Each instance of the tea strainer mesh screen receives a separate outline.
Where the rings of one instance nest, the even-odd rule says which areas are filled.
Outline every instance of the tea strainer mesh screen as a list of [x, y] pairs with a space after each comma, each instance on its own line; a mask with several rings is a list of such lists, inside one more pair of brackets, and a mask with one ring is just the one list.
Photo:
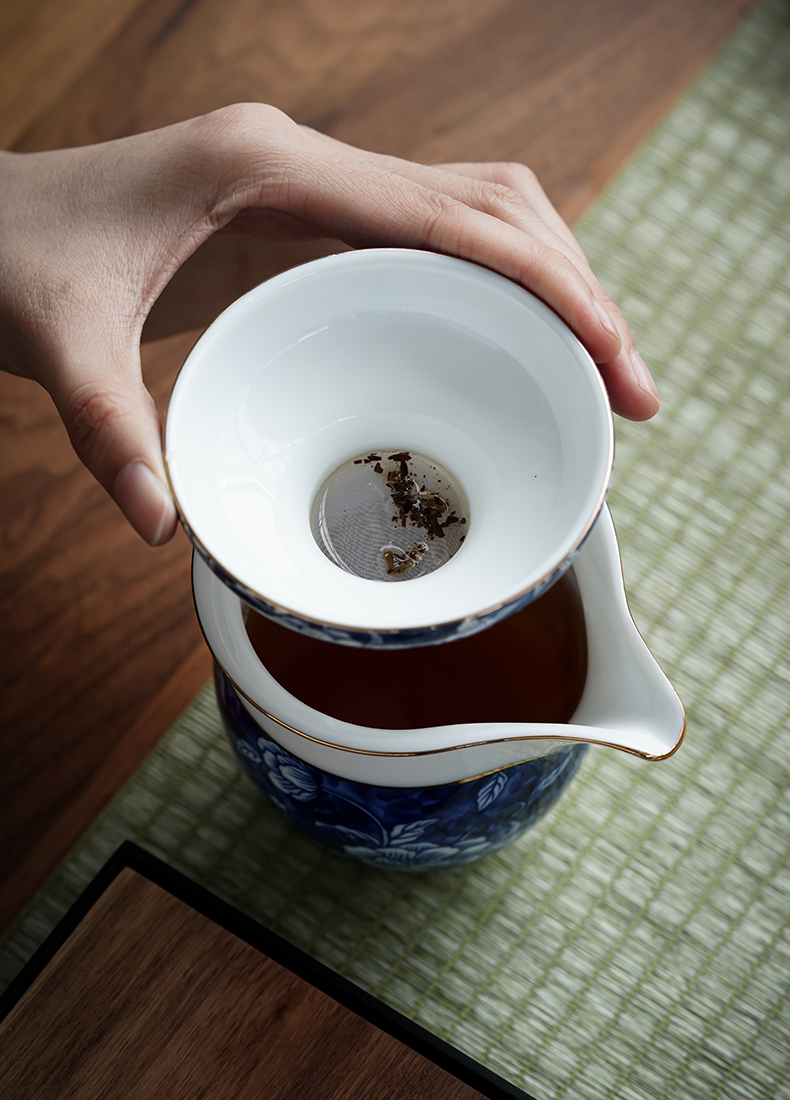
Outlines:
[[356, 576], [373, 580], [398, 581], [415, 579], [435, 571], [457, 553], [466, 538], [469, 522], [469, 506], [463, 491], [454, 477], [436, 461], [409, 450], [373, 451], [348, 460], [328, 476], [319, 489], [312, 506], [311, 523], [313, 535], [322, 552], [339, 567]]

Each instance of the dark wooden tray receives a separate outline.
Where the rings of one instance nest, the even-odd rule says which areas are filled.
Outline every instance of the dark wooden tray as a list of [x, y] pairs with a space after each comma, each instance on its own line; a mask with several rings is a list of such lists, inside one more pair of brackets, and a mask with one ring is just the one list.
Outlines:
[[0, 1096], [11, 1098], [526, 1098], [520, 1091], [131, 843], [122, 845], [0, 1000]]

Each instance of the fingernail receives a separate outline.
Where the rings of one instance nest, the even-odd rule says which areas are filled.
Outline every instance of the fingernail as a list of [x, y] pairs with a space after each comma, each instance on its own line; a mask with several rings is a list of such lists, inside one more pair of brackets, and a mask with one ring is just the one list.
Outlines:
[[641, 356], [637, 350], [633, 350], [630, 355], [635, 380], [641, 389], [649, 394], [659, 403], [659, 395], [656, 385], [650, 372]]
[[620, 337], [615, 328], [613, 320], [599, 300], [593, 296], [593, 302], [595, 311], [602, 326], [614, 337]]
[[113, 498], [137, 532], [151, 545], [155, 546], [169, 538], [173, 531], [176, 521], [175, 507], [167, 488], [143, 460], [133, 460], [124, 467], [117, 476], [112, 491]]

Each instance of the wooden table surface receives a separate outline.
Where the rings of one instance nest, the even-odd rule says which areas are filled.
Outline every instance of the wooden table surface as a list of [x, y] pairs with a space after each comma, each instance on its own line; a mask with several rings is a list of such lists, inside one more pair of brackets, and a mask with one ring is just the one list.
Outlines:
[[528, 1096], [307, 956], [138, 850], [125, 846], [109, 862], [64, 920], [16, 985], [0, 1001], [0, 1093], [6, 1098], [417, 1098], [476, 1099]]
[[[29, 151], [104, 140], [170, 123], [237, 100], [271, 102], [298, 119], [347, 142], [421, 161], [519, 160], [534, 168], [560, 211], [571, 221], [582, 212], [733, 29], [751, 0], [268, 0], [10, 0], [0, 7], [0, 140], [6, 148]], [[13, 918], [208, 677], [211, 666], [191, 606], [188, 542], [181, 531], [167, 547], [151, 550], [129, 529], [113, 503], [78, 464], [47, 395], [29, 381], [0, 375], [0, 856], [0, 928]], [[194, 332], [166, 333], [169, 313], [164, 310], [143, 355], [145, 379], [161, 408]]]

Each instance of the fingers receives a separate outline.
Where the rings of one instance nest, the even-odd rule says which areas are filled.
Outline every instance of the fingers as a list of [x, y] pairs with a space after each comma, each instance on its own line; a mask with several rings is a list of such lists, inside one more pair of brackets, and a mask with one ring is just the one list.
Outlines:
[[597, 280], [577, 240], [548, 198], [533, 172], [524, 166], [510, 163], [446, 165], [447, 169], [509, 186], [520, 192], [531, 203], [550, 229], [578, 256], [579, 268], [619, 334], [622, 342], [621, 353], [612, 361], [599, 364], [614, 411], [629, 419], [639, 421], [648, 419], [657, 413], [660, 403], [657, 388], [651, 374], [639, 352], [625, 317]]
[[177, 519], [175, 507], [166, 482], [161, 449], [161, 426], [155, 406], [140, 377], [139, 370], [127, 371], [75, 368], [73, 364], [67, 376], [72, 380], [65, 389], [53, 388], [53, 395], [76, 452], [84, 464], [111, 495], [130, 523], [146, 542], [154, 546], [167, 542], [174, 533]]
[[[363, 162], [353, 168], [325, 159], [314, 167], [309, 186], [299, 190], [291, 182], [288, 199], [299, 206], [303, 218], [320, 225], [327, 236], [338, 237], [354, 246], [391, 245], [429, 249], [465, 258], [489, 267], [522, 284], [557, 311], [584, 343], [597, 363], [614, 360], [621, 350], [621, 339], [611, 319], [599, 303], [577, 265], [548, 239], [548, 230], [527, 233], [495, 214], [482, 210], [448, 192], [462, 189], [458, 183], [441, 191]], [[471, 181], [465, 181], [464, 190], [471, 191]]]
[[430, 249], [468, 259], [497, 271], [529, 289], [555, 310], [580, 339], [602, 370], [615, 411], [641, 420], [658, 410], [655, 387], [640, 360], [627, 323], [592, 273], [580, 247], [528, 168], [513, 164], [426, 166], [358, 149], [294, 123], [280, 112], [257, 105], [239, 105], [205, 117], [200, 128], [218, 127], [215, 137], [220, 164], [227, 167], [227, 187], [220, 189], [211, 215], [215, 228], [235, 220], [237, 227], [262, 236], [314, 232], [356, 247], [389, 245]]
[[650, 372], [638, 351], [632, 334], [624, 316], [597, 280], [578, 241], [546, 195], [535, 174], [525, 166], [511, 163], [494, 163], [484, 164], [462, 163], [438, 166], [450, 172], [508, 187], [520, 194], [542, 219], [546, 226], [566, 247], [566, 254], [573, 258], [601, 307], [620, 336], [622, 347], [615, 359], [605, 362], [598, 362], [614, 411], [632, 420], [646, 420], [657, 413], [660, 403], [657, 388]]
[[[387, 224], [387, 210], [377, 208], [375, 227], [370, 227], [367, 237], [359, 222], [345, 232], [358, 235], [354, 244], [396, 243], [430, 248], [460, 255], [490, 267], [518, 281], [553, 307], [584, 343], [601, 370], [615, 412], [637, 421], [653, 416], [660, 406], [656, 386], [638, 352], [626, 319], [596, 279], [579, 244], [546, 195], [532, 170], [522, 165], [507, 163], [478, 164], [468, 163], [428, 166], [363, 152], [312, 131], [303, 131], [309, 149], [322, 155], [330, 181], [332, 166], [342, 166], [346, 183], [331, 182], [335, 218], [339, 213], [337, 196], [345, 191], [344, 204], [350, 210], [355, 198], [347, 184], [356, 183], [357, 192], [385, 193], [398, 224]], [[399, 181], [406, 181], [403, 196], [398, 195]], [[363, 206], [357, 194], [357, 210]]]
[[[574, 235], [549, 200], [534, 173], [523, 165], [506, 163], [474, 164], [462, 163], [425, 168], [421, 166], [407, 166], [403, 169], [409, 176], [445, 189], [467, 205], [486, 211], [519, 229], [551, 251], [564, 255], [586, 282], [593, 297], [593, 306], [603, 327], [617, 334], [621, 346], [615, 356], [607, 358], [605, 350], [593, 342], [586, 320], [575, 313], [571, 296], [578, 293], [578, 284], [558, 282], [553, 294], [540, 291], [538, 282], [528, 276], [520, 280], [555, 308], [587, 346], [601, 370], [614, 411], [632, 420], [647, 420], [658, 411], [660, 403], [655, 383], [637, 348], [626, 319], [598, 281]], [[549, 278], [554, 279], [561, 273], [549, 271]], [[452, 182], [452, 175], [462, 177], [462, 182]], [[444, 175], [437, 177], [429, 175], [438, 170]]]
[[649, 419], [658, 412], [660, 404], [658, 392], [654, 381], [638, 350], [634, 347], [623, 350], [619, 356], [611, 362], [598, 365], [606, 386], [612, 408], [618, 414], [630, 420], [641, 421]]
[[523, 198], [535, 211], [550, 230], [572, 250], [585, 267], [589, 267], [584, 252], [570, 229], [549, 199], [534, 172], [525, 165], [509, 162], [492, 162], [490, 163], [452, 163], [434, 166], [448, 172], [508, 188]]

